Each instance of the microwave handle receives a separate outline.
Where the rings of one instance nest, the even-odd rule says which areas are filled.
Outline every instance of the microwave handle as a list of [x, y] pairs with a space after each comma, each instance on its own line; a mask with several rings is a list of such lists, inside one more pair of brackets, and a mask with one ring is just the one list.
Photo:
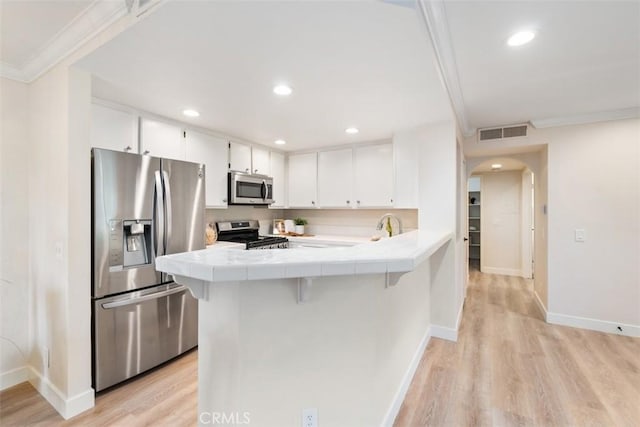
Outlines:
[[261, 191], [261, 197], [262, 199], [266, 199], [268, 195], [268, 188], [265, 180], [262, 180]]

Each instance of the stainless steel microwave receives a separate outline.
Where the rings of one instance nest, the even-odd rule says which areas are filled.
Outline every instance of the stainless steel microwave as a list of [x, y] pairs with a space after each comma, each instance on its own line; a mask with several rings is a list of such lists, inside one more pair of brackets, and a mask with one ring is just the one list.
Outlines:
[[273, 203], [273, 178], [265, 175], [252, 174], [235, 171], [230, 171], [228, 175], [228, 188], [229, 204], [236, 205], [268, 205]]

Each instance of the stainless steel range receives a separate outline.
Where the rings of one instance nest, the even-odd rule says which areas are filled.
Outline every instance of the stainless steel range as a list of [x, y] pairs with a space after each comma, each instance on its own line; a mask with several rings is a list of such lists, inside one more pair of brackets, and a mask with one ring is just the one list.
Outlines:
[[268, 249], [285, 249], [289, 247], [289, 243], [288, 238], [276, 236], [260, 236], [258, 231], [259, 225], [257, 220], [245, 220], [243, 221], [231, 221], [217, 222], [216, 225], [218, 236], [218, 240], [241, 243], [245, 244], [247, 250]]

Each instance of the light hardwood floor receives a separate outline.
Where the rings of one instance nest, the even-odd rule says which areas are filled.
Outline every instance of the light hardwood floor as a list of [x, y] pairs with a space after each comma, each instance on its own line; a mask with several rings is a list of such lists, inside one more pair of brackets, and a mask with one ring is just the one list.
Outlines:
[[640, 426], [640, 339], [546, 324], [534, 300], [532, 282], [520, 278], [485, 274], [472, 270], [458, 342], [454, 343], [432, 338], [421, 361], [394, 426], [399, 427], [440, 426]]
[[37, 392], [29, 383], [23, 383], [0, 393], [0, 426], [124, 426], [128, 427], [141, 426], [197, 426], [197, 350], [193, 350], [158, 369], [152, 371], [136, 379], [97, 395], [95, 407], [69, 420], [65, 421]]
[[[608, 426], [640, 426], [640, 340], [631, 338], [545, 324], [533, 298], [531, 282], [516, 278], [484, 274], [473, 271], [457, 344], [433, 338], [429, 344], [395, 423], [396, 427], [441, 426]], [[197, 424], [197, 352], [194, 351], [164, 367], [98, 396], [93, 409], [65, 422], [29, 384], [23, 384], [0, 393], [0, 426], [75, 426], [192, 426]]]

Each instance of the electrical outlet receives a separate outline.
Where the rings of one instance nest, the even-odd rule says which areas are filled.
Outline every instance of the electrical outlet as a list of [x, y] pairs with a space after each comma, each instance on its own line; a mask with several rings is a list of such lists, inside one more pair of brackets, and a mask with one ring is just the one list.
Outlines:
[[318, 410], [315, 408], [306, 408], [308, 409], [303, 409], [302, 414], [302, 427], [318, 427]]

